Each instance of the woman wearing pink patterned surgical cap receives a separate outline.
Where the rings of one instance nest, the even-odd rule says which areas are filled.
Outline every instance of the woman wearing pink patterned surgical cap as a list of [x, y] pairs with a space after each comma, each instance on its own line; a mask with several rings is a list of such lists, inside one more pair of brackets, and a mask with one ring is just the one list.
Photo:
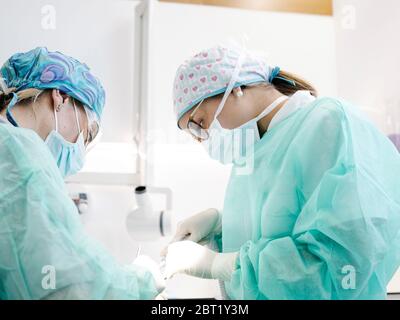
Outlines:
[[[395, 173], [400, 171], [400, 156], [393, 144], [349, 103], [330, 97], [316, 98], [316, 90], [305, 81], [268, 64], [265, 60], [246, 51], [220, 47], [216, 47], [201, 52], [181, 65], [177, 71], [173, 89], [175, 112], [178, 126], [204, 146], [210, 157], [224, 164], [233, 164], [230, 180], [227, 187], [223, 211], [209, 209], [184, 220], [179, 226], [172, 242], [165, 251], [167, 277], [181, 272], [198, 277], [221, 280], [228, 297], [232, 299], [385, 299], [386, 287], [400, 263], [400, 181]], [[217, 241], [218, 249], [213, 251], [204, 245]]]

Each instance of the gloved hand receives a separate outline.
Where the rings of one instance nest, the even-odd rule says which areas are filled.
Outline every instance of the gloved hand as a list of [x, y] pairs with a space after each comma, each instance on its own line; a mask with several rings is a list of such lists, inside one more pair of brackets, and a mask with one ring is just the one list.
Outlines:
[[234, 270], [236, 258], [237, 258], [238, 254], [237, 252], [231, 253], [218, 253], [196, 243], [191, 241], [181, 241], [170, 244], [167, 249], [165, 275], [167, 279], [178, 273], [182, 273], [202, 278], [213, 279], [217, 279], [225, 281], [229, 281]]
[[[217, 209], [211, 208], [196, 214], [184, 220], [178, 224], [177, 230], [173, 238], [170, 243], [185, 240], [196, 242], [196, 243], [203, 242], [213, 234], [217, 234], [222, 232], [221, 215]], [[165, 249], [164, 249], [161, 255], [166, 255]]]
[[145, 255], [139, 255], [133, 262], [132, 264], [141, 267], [145, 269], [151, 273], [154, 279], [156, 287], [159, 293], [163, 291], [165, 289], [166, 285], [164, 278], [164, 277], [161, 272], [159, 266], [154, 260], [149, 257]]

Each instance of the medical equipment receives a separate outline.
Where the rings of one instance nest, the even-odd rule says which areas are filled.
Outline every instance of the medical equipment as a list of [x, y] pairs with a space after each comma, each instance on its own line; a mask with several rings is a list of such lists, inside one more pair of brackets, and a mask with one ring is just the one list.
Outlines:
[[78, 210], [79, 213], [82, 214], [86, 214], [89, 210], [89, 204], [88, 193], [84, 192], [79, 192], [77, 193], [70, 193], [70, 196]]
[[[129, 234], [135, 241], [153, 241], [170, 234], [172, 226], [172, 215], [171, 211], [172, 201], [172, 197], [171, 190], [167, 188], [161, 188], [142, 186], [138, 186], [135, 190], [135, 196], [137, 207], [128, 214], [126, 221], [126, 226]], [[163, 194], [166, 199], [166, 206], [164, 210], [154, 210], [148, 193], [155, 194]]]

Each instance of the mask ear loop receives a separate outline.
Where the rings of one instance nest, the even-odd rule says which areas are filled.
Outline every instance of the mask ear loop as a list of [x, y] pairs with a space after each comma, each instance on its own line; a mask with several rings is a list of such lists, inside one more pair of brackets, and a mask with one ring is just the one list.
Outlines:
[[239, 57], [230, 81], [228, 86], [222, 99], [216, 111], [214, 118], [214, 120], [218, 117], [222, 110], [224, 106], [229, 95], [235, 86], [236, 80], [240, 72], [243, 60], [245, 55], [244, 50], [242, 50], [240, 55]]
[[73, 103], [75, 114], [77, 124], [78, 128], [78, 136], [81, 133], [80, 124], [79, 122], [77, 108], [75, 103], [75, 99], [73, 99]]
[[55, 129], [57, 133], [58, 131], [58, 121], [56, 108], [53, 108], [54, 115], [55, 121]]

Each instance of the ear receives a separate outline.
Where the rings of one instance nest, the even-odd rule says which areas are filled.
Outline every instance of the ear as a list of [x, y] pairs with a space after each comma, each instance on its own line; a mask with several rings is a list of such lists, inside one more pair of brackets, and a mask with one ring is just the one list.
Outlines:
[[243, 91], [242, 91], [240, 86], [238, 87], [233, 89], [233, 94], [234, 92], [235, 97], [238, 97], [239, 98], [243, 96]]
[[61, 108], [69, 102], [70, 98], [69, 96], [61, 92], [57, 89], [52, 89], [52, 92], [53, 108], [55, 108], [57, 112], [60, 111]]
[[63, 102], [63, 98], [59, 90], [57, 89], [52, 89], [51, 95], [52, 97], [53, 104], [53, 108], [58, 112], [62, 106]]

